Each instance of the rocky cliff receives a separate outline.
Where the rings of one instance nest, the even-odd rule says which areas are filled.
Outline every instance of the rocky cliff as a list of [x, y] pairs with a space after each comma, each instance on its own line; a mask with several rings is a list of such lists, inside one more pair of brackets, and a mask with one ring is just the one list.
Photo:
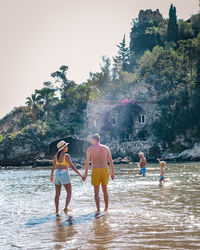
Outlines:
[[[86, 140], [80, 139], [76, 136], [70, 136], [67, 129], [63, 128], [59, 133], [55, 133], [55, 130], [60, 128], [52, 126], [51, 129], [47, 127], [47, 123], [45, 121], [32, 119], [33, 118], [27, 107], [19, 107], [11, 112], [2, 119], [0, 121], [0, 165], [4, 166], [33, 165], [37, 164], [40, 165], [47, 163], [46, 159], [52, 159], [52, 155], [56, 153], [56, 145], [59, 140], [63, 139], [70, 143], [69, 148], [69, 153], [73, 156], [79, 157], [84, 156], [87, 148], [89, 144]], [[59, 118], [61, 128], [65, 121], [70, 118], [69, 111], [64, 113], [64, 110], [61, 110], [60, 115], [63, 119]]]
[[146, 157], [150, 159], [150, 160], [160, 156], [161, 153], [158, 146], [156, 148], [155, 143], [155, 141], [151, 138], [148, 140], [143, 141], [141, 140], [128, 141], [124, 142], [116, 141], [115, 142], [107, 143], [107, 145], [110, 149], [112, 153], [113, 158], [115, 159], [119, 158], [119, 157], [123, 159], [123, 158], [127, 157], [131, 160], [129, 161], [138, 161], [138, 154], [141, 150], [145, 155]]
[[195, 143], [193, 147], [189, 149], [185, 150], [177, 156], [177, 159], [180, 160], [194, 160], [192, 161], [196, 160], [199, 161], [200, 159], [200, 143]]

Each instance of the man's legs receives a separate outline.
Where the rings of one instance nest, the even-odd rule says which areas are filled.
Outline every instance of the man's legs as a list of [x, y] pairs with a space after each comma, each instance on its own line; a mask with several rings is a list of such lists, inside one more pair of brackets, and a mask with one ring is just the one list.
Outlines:
[[64, 185], [64, 186], [67, 193], [66, 201], [65, 208], [66, 210], [68, 207], [69, 203], [71, 199], [72, 192], [71, 187], [71, 183], [67, 184]]
[[55, 199], [56, 213], [60, 212], [59, 211], [59, 199], [61, 191], [61, 186], [59, 185], [55, 185], [56, 195], [55, 194]]
[[104, 197], [105, 207], [105, 211], [109, 210], [108, 209], [108, 204], [109, 198], [107, 189], [107, 185], [102, 185], [102, 189]]
[[98, 212], [100, 212], [100, 203], [99, 190], [99, 186], [94, 186], [94, 195], [97, 211]]

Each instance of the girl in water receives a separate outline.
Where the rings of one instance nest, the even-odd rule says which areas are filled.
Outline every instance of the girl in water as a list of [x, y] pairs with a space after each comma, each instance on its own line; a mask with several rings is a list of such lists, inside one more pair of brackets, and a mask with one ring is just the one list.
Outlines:
[[[54, 157], [53, 165], [51, 173], [50, 181], [54, 183], [55, 185], [55, 192], [56, 190], [55, 198], [56, 214], [58, 217], [59, 213], [59, 199], [61, 191], [61, 185], [64, 185], [65, 189], [67, 193], [66, 201], [64, 210], [62, 211], [66, 212], [70, 211], [68, 207], [69, 203], [71, 199], [72, 190], [71, 185], [70, 174], [69, 176], [68, 166], [70, 166], [74, 172], [76, 172], [83, 180], [83, 176], [80, 173], [76, 168], [72, 162], [71, 159], [70, 155], [65, 153], [68, 151], [68, 144], [70, 144], [64, 141], [60, 141], [57, 145], [58, 151]], [[54, 172], [55, 170], [55, 174], [54, 176]]]

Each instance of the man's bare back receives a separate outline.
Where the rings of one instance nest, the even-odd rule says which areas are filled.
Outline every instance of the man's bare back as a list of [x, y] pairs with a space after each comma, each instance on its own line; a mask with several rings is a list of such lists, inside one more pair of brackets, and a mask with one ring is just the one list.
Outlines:
[[92, 136], [92, 146], [87, 150], [87, 154], [85, 164], [85, 174], [82, 180], [86, 180], [88, 172], [90, 160], [92, 161], [91, 183], [94, 187], [94, 195], [98, 214], [100, 211], [100, 202], [99, 191], [99, 187], [101, 184], [104, 197], [105, 207], [105, 211], [109, 210], [108, 209], [108, 196], [107, 187], [109, 176], [108, 165], [108, 161], [109, 161], [111, 173], [111, 179], [114, 180], [114, 166], [109, 148], [107, 146], [100, 144], [100, 137], [97, 133]]
[[92, 168], [108, 168], [107, 160], [111, 159], [111, 154], [109, 148], [107, 146], [99, 144], [100, 145], [94, 145], [89, 148], [88, 151], [89, 156], [92, 162]]

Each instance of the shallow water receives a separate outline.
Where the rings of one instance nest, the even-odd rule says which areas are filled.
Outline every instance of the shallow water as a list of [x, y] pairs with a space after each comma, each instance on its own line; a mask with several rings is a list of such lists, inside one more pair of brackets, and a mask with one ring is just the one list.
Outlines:
[[[54, 186], [49, 181], [50, 169], [22, 169], [0, 170], [0, 249], [7, 249], [88, 249], [200, 249], [200, 163], [174, 164], [169, 163], [166, 172], [167, 181], [161, 188], [158, 184], [159, 167], [155, 165], [148, 165], [148, 173], [146, 177], [137, 176], [137, 167], [133, 165], [120, 165], [115, 167], [115, 180], [109, 182], [110, 208], [108, 213], [95, 217], [95, 205], [93, 199], [93, 190], [90, 184], [90, 175], [84, 184], [81, 179], [71, 171], [71, 176], [73, 188], [73, 196], [70, 205], [71, 211], [67, 217], [62, 211], [57, 219], [54, 213]], [[65, 192], [63, 188], [60, 200], [60, 211], [64, 206]], [[103, 212], [103, 201], [101, 207]]]

